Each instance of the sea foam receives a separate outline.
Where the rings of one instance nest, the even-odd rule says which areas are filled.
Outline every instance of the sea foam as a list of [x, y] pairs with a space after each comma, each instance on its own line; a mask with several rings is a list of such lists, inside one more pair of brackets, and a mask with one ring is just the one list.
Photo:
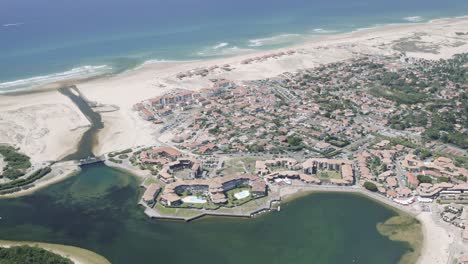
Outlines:
[[249, 42], [248, 46], [253, 47], [258, 47], [272, 45], [276, 45], [294, 42], [303, 39], [303, 36], [299, 34], [282, 34], [274, 36], [265, 38], [252, 39], [247, 42]]
[[222, 42], [215, 45], [207, 47], [195, 53], [198, 56], [206, 57], [213, 56], [228, 56], [242, 54], [253, 51], [251, 50], [253, 49], [245, 48], [241, 48], [237, 46], [230, 44], [226, 42]]
[[328, 34], [335, 33], [338, 31], [334, 30], [328, 30], [321, 28], [316, 28], [312, 30], [313, 33], [318, 34]]
[[42, 85], [52, 83], [69, 79], [88, 78], [112, 72], [112, 67], [106, 65], [92, 66], [86, 65], [88, 66], [83, 66], [74, 68], [68, 71], [47, 75], [37, 76], [29, 78], [6, 82], [0, 83], [0, 93], [15, 91], [24, 89], [28, 89], [36, 87]]
[[420, 22], [424, 20], [421, 16], [410, 16], [408, 17], [404, 17], [403, 20], [410, 22]]
[[23, 22], [19, 22], [17, 23], [9, 23], [1, 25], [4, 27], [13, 27], [20, 26], [24, 24]]
[[229, 45], [230, 44], [226, 42], [222, 42], [222, 43], [217, 44], [213, 46], [213, 49], [219, 49], [225, 47]]

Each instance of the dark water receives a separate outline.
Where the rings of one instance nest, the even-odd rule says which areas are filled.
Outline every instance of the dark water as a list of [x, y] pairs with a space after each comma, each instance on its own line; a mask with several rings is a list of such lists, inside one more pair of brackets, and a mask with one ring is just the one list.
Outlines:
[[87, 131], [83, 135], [78, 145], [77, 150], [73, 153], [65, 157], [63, 160], [77, 160], [89, 157], [94, 155], [92, 151], [93, 147], [96, 142], [96, 135], [98, 131], [104, 127], [101, 116], [98, 113], [94, 112], [87, 102], [80, 96], [73, 93], [72, 90], [79, 93], [79, 90], [74, 86], [69, 87], [64, 87], [59, 89], [60, 92], [72, 100], [73, 102], [88, 119], [90, 121], [91, 125]]
[[323, 193], [311, 195], [282, 206], [281, 212], [273, 213], [257, 219], [217, 218], [206, 218], [188, 223], [147, 219], [136, 205], [139, 192], [135, 178], [123, 172], [100, 165], [92, 165], [83, 169], [82, 173], [30, 196], [12, 200], [0, 200], [0, 239], [15, 240], [31, 240], [74, 245], [92, 250], [106, 257], [113, 263], [244, 263], [346, 263], [395, 264], [408, 248], [406, 244], [388, 240], [377, 232], [376, 225], [394, 215], [392, 211], [374, 202], [362, 197], [349, 194], [335, 194]]

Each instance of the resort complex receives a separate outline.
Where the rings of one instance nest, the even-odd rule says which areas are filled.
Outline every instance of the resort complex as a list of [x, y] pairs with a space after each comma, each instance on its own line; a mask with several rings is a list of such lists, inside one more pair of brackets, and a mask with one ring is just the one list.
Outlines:
[[[468, 218], [462, 212], [468, 193], [466, 151], [466, 130], [462, 125], [467, 116], [458, 114], [463, 108], [459, 98], [463, 92], [454, 88], [463, 85], [449, 76], [438, 73], [433, 77], [428, 77], [427, 68], [435, 72], [448, 67], [466, 67], [467, 54], [429, 66], [427, 61], [410, 59], [400, 56], [365, 56], [349, 60], [345, 63], [335, 63], [301, 71], [284, 73], [273, 78], [259, 80], [239, 81], [224, 79], [210, 79], [211, 86], [195, 91], [179, 88], [134, 104], [133, 109], [141, 119], [151, 123], [158, 135], [155, 146], [133, 149], [128, 158], [129, 166], [151, 172], [142, 185], [146, 190], [141, 203], [149, 217], [190, 220], [203, 215], [255, 216], [263, 212], [280, 209], [279, 204], [284, 195], [308, 190], [343, 191], [362, 193], [412, 214], [426, 210], [440, 211], [439, 219], [462, 231], [468, 223]], [[405, 82], [412, 90], [389, 96], [372, 88], [371, 84], [376, 81], [391, 92], [393, 82]], [[453, 127], [443, 139], [439, 115], [446, 113], [453, 114]], [[430, 95], [443, 102], [454, 101], [450, 104], [444, 103], [444, 110], [436, 111], [426, 99]], [[209, 75], [212, 69], [201, 73], [180, 73], [178, 79], [191, 79], [198, 74]], [[444, 81], [445, 86], [435, 91], [427, 90], [427, 84]], [[449, 214], [447, 205], [462, 204], [457, 214]], [[246, 59], [243, 64], [255, 63], [256, 59]]]

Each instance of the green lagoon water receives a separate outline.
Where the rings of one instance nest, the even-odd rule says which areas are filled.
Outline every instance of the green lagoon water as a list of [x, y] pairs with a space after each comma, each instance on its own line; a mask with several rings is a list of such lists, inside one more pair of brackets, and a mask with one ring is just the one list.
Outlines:
[[92, 250], [106, 257], [113, 263], [232, 263], [236, 264], [261, 263], [344, 263], [395, 264], [409, 248], [407, 244], [391, 241], [377, 232], [376, 223], [383, 222], [396, 214], [391, 210], [363, 197], [350, 194], [318, 193], [299, 199], [282, 206], [281, 212], [272, 213], [256, 219], [224, 218], [205, 218], [188, 223], [147, 219], [136, 203], [141, 191], [135, 178], [129, 174], [101, 165], [92, 165], [84, 168], [80, 174], [27, 197], [0, 200], [0, 239], [38, 241], [72, 245]]

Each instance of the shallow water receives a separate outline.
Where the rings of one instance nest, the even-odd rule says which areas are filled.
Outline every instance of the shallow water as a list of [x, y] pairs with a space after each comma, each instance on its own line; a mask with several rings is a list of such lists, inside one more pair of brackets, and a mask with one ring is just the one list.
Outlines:
[[346, 263], [395, 264], [408, 248], [405, 243], [393, 242], [380, 235], [376, 229], [376, 224], [394, 216], [394, 212], [366, 198], [350, 194], [323, 193], [315, 194], [299, 199], [282, 206], [281, 212], [272, 213], [256, 219], [224, 218], [204, 218], [189, 223], [148, 219], [136, 205], [140, 190], [135, 178], [123, 172], [101, 165], [92, 165], [84, 168], [80, 174], [29, 196], [12, 200], [0, 200], [0, 239], [40, 241], [74, 245], [92, 250], [106, 257], [113, 263], [308, 263]]

